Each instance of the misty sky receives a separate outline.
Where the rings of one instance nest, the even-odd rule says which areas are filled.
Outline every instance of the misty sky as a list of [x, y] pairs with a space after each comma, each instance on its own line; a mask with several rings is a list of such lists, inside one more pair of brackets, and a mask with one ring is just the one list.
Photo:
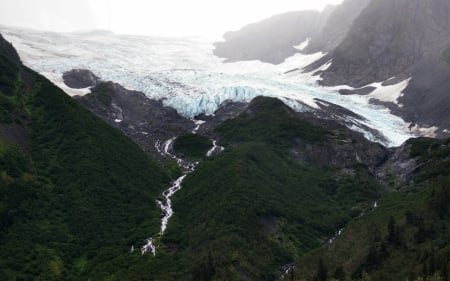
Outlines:
[[257, 21], [275, 14], [289, 11], [311, 9], [320, 10], [329, 3], [334, 4], [342, 2], [342, 0], [226, 0], [219, 1], [215, 0], [75, 0], [0, 0], [0, 24], [55, 31], [74, 31], [98, 29], [105, 29], [124, 34], [140, 34], [162, 36], [206, 36], [217, 37], [229, 30], [235, 30], [246, 24]]

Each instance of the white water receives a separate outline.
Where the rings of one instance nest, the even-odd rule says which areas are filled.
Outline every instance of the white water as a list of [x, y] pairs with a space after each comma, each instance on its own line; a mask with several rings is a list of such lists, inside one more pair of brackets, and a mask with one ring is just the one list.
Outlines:
[[[226, 63], [212, 54], [212, 43], [198, 38], [162, 38], [118, 35], [106, 33], [60, 34], [0, 27], [0, 31], [18, 50], [22, 60], [28, 66], [41, 73], [46, 73], [48, 78], [58, 84], [63, 72], [77, 68], [88, 68], [104, 80], [114, 81], [130, 89], [142, 91], [149, 97], [163, 100], [164, 105], [173, 107], [182, 115], [191, 118], [201, 113], [212, 114], [225, 100], [248, 101], [259, 95], [277, 97], [296, 110], [301, 111], [318, 108], [316, 99], [321, 99], [344, 107], [366, 118], [361, 123], [384, 134], [384, 139], [374, 139], [388, 146], [398, 146], [414, 134], [408, 130], [409, 124], [391, 114], [387, 108], [368, 103], [372, 97], [352, 95], [346, 96], [338, 95], [337, 90], [346, 86], [329, 88], [321, 87], [317, 84], [318, 77], [298, 71], [288, 71], [301, 68], [322, 57], [322, 53], [307, 55], [296, 54], [278, 66], [257, 61]], [[382, 98], [388, 98], [390, 88], [383, 88]], [[365, 131], [365, 135], [369, 136], [362, 126], [353, 128]]]
[[343, 230], [345, 229], [342, 228], [337, 231], [335, 233], [333, 237], [329, 239], [328, 243], [331, 244], [341, 235]]
[[217, 145], [217, 141], [215, 140], [213, 140], [213, 146], [206, 154], [207, 157], [211, 157], [213, 154], [214, 153], [218, 152], [222, 152], [225, 148], [221, 146], [219, 146]]
[[[188, 174], [193, 172], [198, 162], [190, 163], [182, 159], [177, 157], [170, 152], [175, 138], [172, 138], [165, 141], [162, 145], [160, 141], [158, 141], [154, 144], [156, 149], [162, 156], [174, 159], [181, 168], [182, 166], [183, 172], [181, 176], [171, 183], [170, 187], [162, 193], [163, 200], [156, 200], [157, 205], [159, 206], [164, 216], [161, 219], [161, 225], [159, 233], [159, 238], [163, 235], [167, 227], [168, 223], [170, 219], [174, 213], [172, 205], [171, 197], [177, 192], [181, 189], [181, 185], [183, 181]], [[145, 245], [141, 249], [141, 253], [144, 254], [149, 252], [156, 256], [157, 247], [154, 243], [153, 236], [145, 240]]]

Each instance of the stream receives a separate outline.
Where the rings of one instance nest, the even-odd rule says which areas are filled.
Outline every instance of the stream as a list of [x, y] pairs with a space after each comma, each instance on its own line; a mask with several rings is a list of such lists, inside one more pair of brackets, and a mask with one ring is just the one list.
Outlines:
[[[186, 176], [195, 171], [196, 166], [200, 163], [198, 161], [191, 163], [178, 157], [171, 153], [173, 144], [176, 138], [171, 138], [162, 143], [158, 140], [155, 144], [155, 147], [158, 153], [159, 153], [164, 157], [174, 159], [183, 170], [182, 175], [172, 182], [169, 188], [162, 193], [163, 199], [161, 200], [157, 199], [156, 202], [163, 214], [161, 221], [161, 225], [159, 233], [156, 236], [160, 238], [164, 233], [170, 219], [174, 213], [172, 206], [171, 197], [182, 188], [181, 186]], [[144, 244], [141, 249], [141, 254], [152, 253], [155, 257], [157, 248], [154, 237], [150, 237], [144, 241]], [[222, 152], [225, 147], [218, 146], [216, 140], [212, 140], [213, 146], [206, 154], [207, 158], [216, 153]], [[192, 133], [196, 134], [199, 129], [205, 122], [201, 120], [194, 120], [193, 121], [196, 126]], [[131, 251], [134, 252], [134, 246], [132, 246]]]

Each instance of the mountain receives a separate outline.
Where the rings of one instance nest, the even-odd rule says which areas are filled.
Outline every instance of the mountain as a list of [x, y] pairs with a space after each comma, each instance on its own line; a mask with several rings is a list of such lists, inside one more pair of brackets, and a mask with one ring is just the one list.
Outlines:
[[[330, 118], [320, 118], [320, 111], [297, 112], [277, 98], [257, 97], [248, 103], [229, 102], [219, 108], [214, 116], [199, 115], [194, 130], [192, 121], [178, 115], [171, 109], [137, 91], [131, 91], [115, 83], [102, 81], [89, 71], [72, 71], [65, 73], [66, 82], [74, 87], [91, 87], [91, 94], [71, 99], [43, 77], [23, 66], [11, 45], [0, 37], [1, 100], [0, 191], [0, 271], [3, 280], [273, 280], [318, 277], [321, 281], [330, 269], [354, 279], [382, 276], [383, 280], [439, 274], [448, 280], [448, 210], [449, 140], [412, 139], [399, 148], [388, 148], [368, 140], [361, 134]], [[161, 212], [154, 200], [162, 200], [173, 185], [181, 188], [172, 198], [173, 214], [164, 233], [159, 232]], [[124, 135], [130, 137], [145, 150], [159, 143], [160, 160], [166, 164], [164, 169]], [[156, 232], [156, 254], [142, 254], [138, 249]], [[211, 145], [211, 137], [216, 145], [225, 148], [210, 156], [204, 154]], [[182, 165], [192, 159], [199, 163], [188, 163], [189, 172], [174, 168], [174, 160]], [[316, 101], [323, 107], [330, 107], [337, 111], [346, 110], [323, 101]], [[141, 129], [153, 137], [138, 138]], [[101, 118], [83, 109], [82, 104]], [[379, 225], [379, 236], [374, 228]]]
[[329, 7], [322, 11], [322, 17], [326, 19], [325, 24], [318, 25], [311, 37], [309, 43], [304, 50], [307, 53], [321, 52], [326, 53], [332, 52], [343, 40], [355, 20], [360, 14], [362, 10], [366, 8], [370, 0], [346, 0], [340, 5], [333, 7]]
[[64, 82], [67, 86], [82, 85], [82, 88], [91, 87], [90, 93], [83, 96], [75, 96], [75, 100], [94, 113], [112, 126], [117, 128], [130, 138], [134, 140], [143, 150], [148, 152], [157, 158], [160, 154], [156, 151], [155, 144], [158, 141], [163, 141], [176, 136], [189, 133], [194, 129], [195, 125], [192, 121], [179, 115], [175, 109], [163, 106], [162, 102], [150, 99], [140, 92], [128, 90], [116, 83], [102, 81], [98, 78], [90, 79], [96, 77], [93, 73], [87, 70], [72, 70], [63, 75]]
[[[361, 211], [371, 207], [381, 190], [370, 170], [384, 161], [388, 151], [380, 145], [369, 142], [359, 134], [351, 131], [333, 121], [320, 126], [308, 121], [309, 115], [298, 114], [280, 101], [273, 98], [257, 97], [238, 115], [223, 122], [213, 130], [219, 142], [226, 150], [213, 157], [204, 157], [193, 173], [187, 176], [180, 191], [176, 193], [173, 199], [175, 213], [161, 241], [156, 258], [163, 266], [159, 268], [139, 268], [133, 265], [130, 271], [139, 271], [159, 280], [275, 280], [281, 276], [284, 267], [288, 266], [302, 253], [319, 246], [332, 235], [337, 228], [349, 221]], [[340, 159], [330, 164], [327, 151], [337, 151]], [[369, 159], [370, 167], [360, 164], [361, 159]], [[178, 148], [174, 146], [174, 153], [179, 153]], [[313, 216], [319, 212], [323, 216]]]
[[[303, 11], [293, 12], [277, 15], [259, 22], [248, 25], [237, 31], [227, 32], [224, 36], [224, 42], [215, 42], [215, 47], [214, 54], [227, 59], [227, 61], [258, 60], [265, 62], [276, 64], [282, 63], [287, 58], [299, 52], [308, 53], [322, 52], [326, 53], [333, 50], [339, 45], [346, 35], [351, 25], [361, 12], [368, 4], [370, 0], [346, 0], [342, 4], [337, 6], [329, 5], [321, 12], [315, 11]], [[306, 41], [310, 42], [301, 50], [294, 47]]]
[[405, 164], [406, 157], [402, 162], [398, 160], [407, 155], [408, 162], [416, 163], [411, 167], [415, 168], [408, 178], [401, 179], [394, 175], [390, 180], [394, 187], [400, 191], [387, 194], [378, 200], [377, 207], [346, 226], [341, 232], [337, 239], [302, 257], [296, 264], [294, 270], [287, 280], [298, 280], [303, 277], [311, 280], [325, 271], [329, 278], [333, 277], [338, 280], [346, 280], [350, 278], [365, 280], [371, 276], [371, 280], [422, 280], [418, 276], [430, 276], [425, 280], [449, 280], [449, 263], [450, 259], [449, 234], [448, 230], [450, 226], [448, 221], [450, 196], [449, 190], [450, 178], [449, 163], [450, 140], [418, 139], [409, 141], [392, 156], [390, 163], [395, 166], [396, 162]]
[[85, 109], [46, 79], [22, 65], [14, 48], [0, 36], [0, 109], [2, 113], [0, 123], [0, 274], [2, 280], [76, 280], [92, 278], [105, 280], [116, 271], [124, 270], [125, 262], [131, 258], [130, 246], [140, 247], [148, 237], [159, 230], [160, 209], [152, 202], [170, 182], [170, 178], [161, 166], [142, 152], [139, 147], [117, 130], [112, 128]]
[[[340, 93], [346, 95], [367, 95], [372, 99], [372, 103], [388, 107], [392, 113], [407, 121], [411, 129], [427, 128], [433, 136], [448, 137], [450, 126], [449, 110], [450, 102], [449, 90], [450, 82], [448, 57], [450, 42], [450, 24], [449, 20], [450, 2], [443, 0], [410, 1], [378, 0], [367, 1], [347, 0], [330, 12], [324, 11], [322, 17], [326, 19], [325, 24], [318, 24], [307, 17], [303, 18], [312, 25], [313, 32], [305, 36], [310, 38], [308, 45], [300, 52], [308, 54], [319, 52], [327, 54], [303, 69], [304, 72], [310, 72], [320, 76], [320, 85], [341, 88]], [[294, 44], [282, 36], [275, 34], [270, 34], [254, 46], [255, 53], [259, 54], [260, 46], [271, 49], [273, 53], [293, 47]], [[288, 30], [304, 30], [304, 25], [289, 22], [283, 29]], [[232, 40], [227, 40], [224, 44], [230, 49], [241, 46]], [[252, 25], [252, 30], [258, 30], [267, 24], [267, 20]], [[243, 28], [241, 36], [245, 38], [252, 38]], [[285, 57], [281, 58], [276, 64], [294, 53], [284, 53]], [[266, 59], [263, 55], [252, 59]], [[245, 51], [251, 53], [250, 49], [246, 47]], [[284, 39], [277, 41], [278, 36]], [[297, 39], [293, 35], [290, 40]], [[240, 37], [238, 32], [234, 37]], [[275, 23], [271, 27], [278, 27]], [[246, 60], [245, 55], [241, 60]]]
[[449, 65], [445, 59], [446, 50], [450, 44], [450, 24], [449, 19], [450, 5], [448, 1], [433, 0], [421, 1], [395, 1], [383, 0], [381, 1], [372, 1], [368, 7], [363, 11], [353, 25], [340, 45], [333, 51], [331, 66], [322, 75], [323, 79], [322, 83], [329, 85], [345, 84], [357, 87], [361, 87], [374, 82], [396, 83], [411, 77], [409, 84], [398, 99], [399, 106], [394, 106], [394, 111], [410, 122], [445, 128], [450, 127], [450, 120], [446, 117], [450, 104], [450, 98], [448, 94], [450, 87]]
[[282, 63], [284, 59], [293, 55], [300, 51], [293, 47], [299, 45], [310, 37], [317, 25], [323, 22], [320, 12], [314, 11], [301, 11], [297, 12], [292, 12], [278, 15], [258, 23], [248, 25], [244, 27], [239, 31], [229, 32], [224, 35], [225, 42], [215, 42], [214, 55], [225, 58], [229, 61], [254, 60], [277, 64]]
[[324, 72], [325, 84], [329, 79], [325, 75], [335, 75], [337, 79], [344, 79], [332, 84], [347, 84], [358, 87], [366, 85], [376, 81], [384, 81], [397, 76], [410, 77], [417, 65], [438, 58], [442, 60], [442, 56], [445, 49], [449, 44], [448, 34], [450, 29], [448, 17], [450, 2], [437, 0], [415, 1], [400, 1], [384, 0], [380, 1], [372, 1], [366, 9], [362, 11], [347, 34], [345, 38], [333, 53], [331, 67]]

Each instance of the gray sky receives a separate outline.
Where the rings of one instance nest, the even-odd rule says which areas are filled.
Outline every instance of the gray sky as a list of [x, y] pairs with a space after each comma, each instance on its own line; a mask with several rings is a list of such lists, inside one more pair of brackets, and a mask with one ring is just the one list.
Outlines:
[[221, 1], [211, 0], [75, 0], [0, 0], [0, 24], [55, 31], [73, 31], [97, 29], [107, 29], [118, 33], [154, 35], [161, 36], [192, 36], [196, 35], [217, 37], [229, 30], [234, 30], [246, 24], [257, 21], [275, 14], [289, 11], [311, 9], [320, 10], [329, 3], [338, 4], [343, 0], [225, 0]]

